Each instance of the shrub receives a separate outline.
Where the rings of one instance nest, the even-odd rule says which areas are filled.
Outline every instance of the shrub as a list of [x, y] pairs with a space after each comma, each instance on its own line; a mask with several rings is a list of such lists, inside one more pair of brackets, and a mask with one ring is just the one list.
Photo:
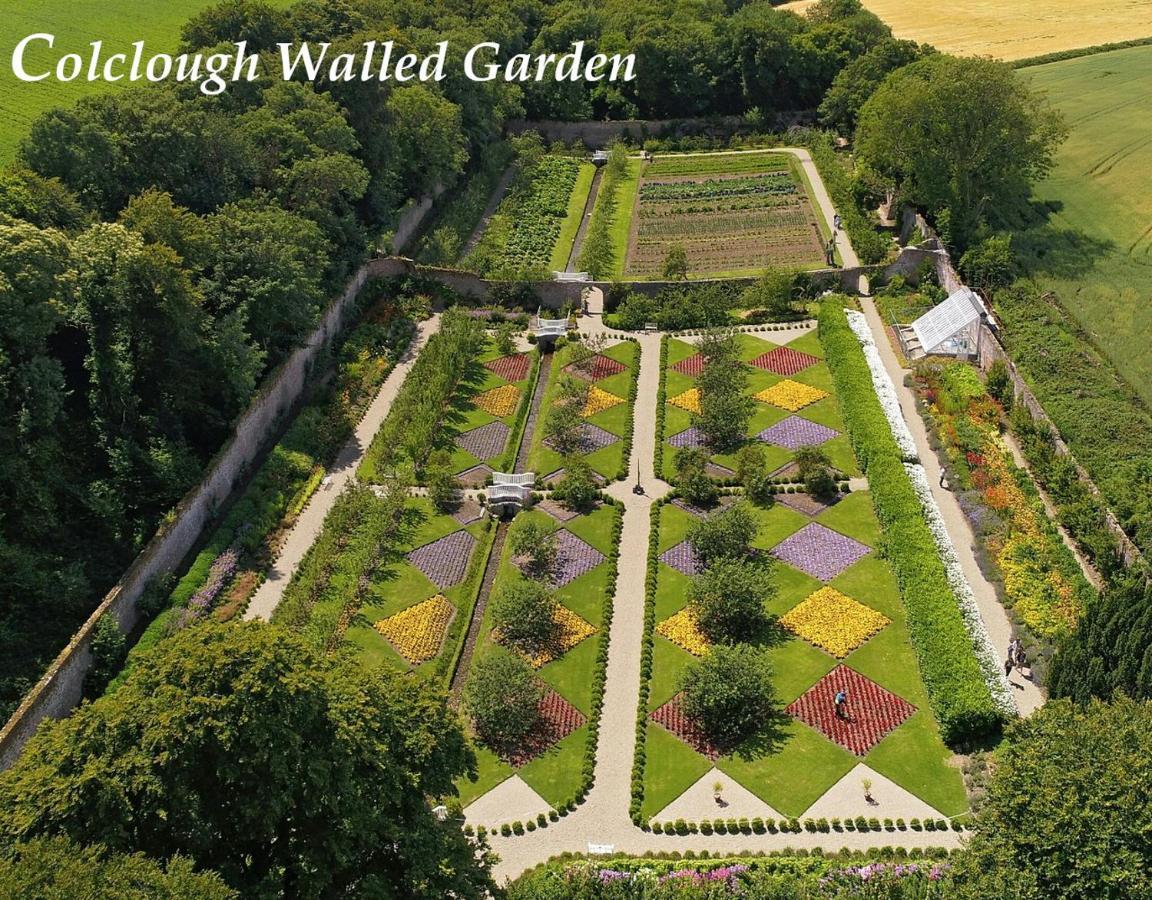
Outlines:
[[736, 477], [744, 489], [747, 497], [755, 504], [765, 506], [772, 504], [774, 492], [768, 473], [769, 471], [763, 446], [757, 442], [742, 447], [737, 455]]

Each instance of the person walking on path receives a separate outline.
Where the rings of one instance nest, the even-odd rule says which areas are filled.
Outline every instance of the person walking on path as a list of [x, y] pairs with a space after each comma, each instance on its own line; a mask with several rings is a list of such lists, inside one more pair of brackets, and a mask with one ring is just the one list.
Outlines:
[[835, 694], [834, 703], [835, 715], [842, 720], [848, 720], [847, 707], [847, 695], [845, 690], [840, 690]]

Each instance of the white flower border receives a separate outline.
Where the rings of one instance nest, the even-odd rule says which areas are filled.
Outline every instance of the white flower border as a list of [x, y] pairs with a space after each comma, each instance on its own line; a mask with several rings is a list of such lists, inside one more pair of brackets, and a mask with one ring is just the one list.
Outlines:
[[849, 325], [860, 343], [870, 371], [874, 388], [904, 461], [918, 461], [919, 457], [915, 442], [901, 409], [894, 385], [883, 365], [872, 334], [864, 314], [854, 310], [845, 310]]
[[864, 315], [856, 310], [845, 310], [849, 325], [860, 343], [872, 377], [873, 384], [891, 431], [904, 460], [904, 467], [919, 501], [927, 523], [945, 567], [947, 579], [955, 597], [987, 685], [997, 706], [1010, 717], [1018, 714], [1012, 690], [1004, 673], [1001, 660], [991, 642], [973, 592], [963, 572], [955, 547], [947, 530], [924, 469], [921, 465], [913, 437], [901, 410], [894, 385], [883, 365], [870, 328]]
[[1012, 690], [1004, 673], [1002, 662], [989, 637], [973, 592], [963, 572], [955, 547], [947, 530], [924, 469], [920, 464], [904, 462], [904, 466], [917, 496], [945, 567], [947, 578], [956, 598], [976, 656], [994, 700], [1005, 713], [1014, 716], [1018, 714]]

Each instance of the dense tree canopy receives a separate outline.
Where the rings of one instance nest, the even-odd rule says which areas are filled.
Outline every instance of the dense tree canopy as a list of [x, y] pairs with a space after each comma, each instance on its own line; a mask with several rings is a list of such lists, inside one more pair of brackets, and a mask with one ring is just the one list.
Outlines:
[[16, 764], [0, 778], [0, 846], [45, 835], [102, 844], [115, 853], [141, 852], [160, 860], [178, 853], [219, 874], [245, 896], [477, 896], [489, 882], [486, 870], [457, 826], [436, 821], [428, 799], [454, 793], [453, 781], [476, 765], [458, 722], [439, 694], [402, 677], [366, 670], [356, 661], [327, 657], [300, 637], [265, 624], [199, 625], [182, 631], [149, 652], [115, 692], [77, 710], [70, 718], [40, 729]]

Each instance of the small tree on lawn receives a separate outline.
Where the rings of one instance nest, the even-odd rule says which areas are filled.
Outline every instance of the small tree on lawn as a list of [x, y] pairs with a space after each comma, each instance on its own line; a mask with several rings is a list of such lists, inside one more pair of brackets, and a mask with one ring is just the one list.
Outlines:
[[752, 443], [741, 448], [737, 455], [736, 477], [744, 488], [746, 496], [755, 504], [765, 506], [770, 505], [774, 498], [771, 487], [764, 447], [758, 443]]
[[791, 317], [793, 311], [794, 288], [795, 276], [791, 273], [769, 268], [764, 273], [759, 280], [745, 290], [741, 298], [742, 305], [749, 310], [766, 310], [773, 318], [782, 319]]
[[503, 322], [498, 325], [496, 329], [493, 341], [496, 352], [503, 356], [507, 356], [512, 354], [516, 351], [515, 342], [515, 337], [519, 330], [515, 324], [511, 322]]
[[688, 538], [696, 552], [707, 566], [725, 558], [744, 558], [749, 554], [751, 542], [758, 532], [757, 521], [748, 504], [742, 500], [723, 511], [696, 522], [690, 528]]
[[713, 743], [722, 748], [733, 747], [754, 734], [779, 712], [771, 677], [771, 669], [765, 653], [745, 644], [732, 646], [716, 645], [706, 655], [683, 671], [678, 684], [684, 713], [699, 726]]
[[710, 446], [721, 451], [734, 449], [744, 441], [749, 421], [754, 410], [754, 401], [746, 392], [748, 376], [747, 369], [739, 359], [739, 346], [731, 332], [720, 332], [707, 335], [698, 345], [699, 352], [706, 357], [706, 362], [697, 380], [700, 396], [701, 411], [696, 418], [696, 425], [706, 434]]
[[682, 244], [675, 243], [670, 245], [667, 252], [663, 269], [663, 274], [666, 279], [673, 280], [677, 279], [687, 280], [689, 265], [687, 251]]
[[561, 455], [567, 456], [579, 452], [584, 421], [583, 413], [587, 403], [590, 385], [580, 379], [564, 376], [558, 382], [556, 391], [544, 422], [544, 436]]
[[530, 656], [534, 656], [547, 647], [552, 639], [556, 628], [556, 603], [551, 593], [541, 582], [526, 579], [515, 581], [503, 588], [496, 596], [493, 603], [493, 622], [503, 641]]
[[544, 688], [529, 664], [520, 657], [505, 652], [496, 652], [474, 661], [465, 692], [465, 705], [477, 734], [486, 745], [498, 753], [505, 754], [514, 753], [541, 725], [540, 704], [544, 696]]
[[831, 499], [837, 492], [837, 485], [829, 458], [822, 449], [812, 446], [803, 446], [796, 451], [795, 460], [799, 470], [799, 475], [808, 493], [820, 499]]
[[553, 492], [553, 497], [573, 511], [586, 512], [594, 508], [599, 499], [600, 489], [594, 477], [592, 468], [584, 457], [576, 455], [565, 458], [564, 464], [564, 476]]
[[429, 499], [439, 512], [449, 512], [456, 506], [460, 486], [451, 469], [451, 456], [445, 451], [437, 451], [431, 458], [425, 476]]
[[776, 593], [769, 566], [753, 558], [720, 558], [711, 563], [704, 571], [694, 577], [688, 591], [689, 604], [702, 630], [711, 642], [731, 644], [744, 640], [760, 631], [766, 623], [765, 603]]
[[534, 518], [527, 518], [521, 520], [512, 531], [510, 545], [513, 555], [525, 560], [525, 575], [538, 580], [546, 580], [550, 575], [556, 562], [557, 552], [557, 538], [554, 531]]
[[717, 486], [706, 473], [708, 454], [700, 448], [681, 448], [675, 459], [676, 473], [676, 488], [687, 501], [701, 507], [709, 507], [716, 503], [719, 493]]

